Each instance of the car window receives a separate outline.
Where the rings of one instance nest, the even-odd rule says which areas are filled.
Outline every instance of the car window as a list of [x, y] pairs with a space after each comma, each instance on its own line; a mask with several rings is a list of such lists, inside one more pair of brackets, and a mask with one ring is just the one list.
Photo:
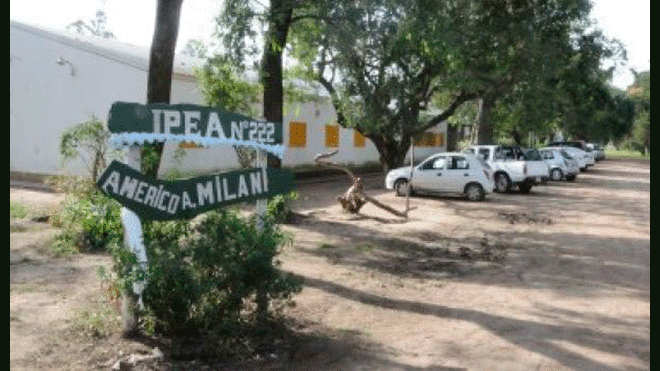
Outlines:
[[433, 169], [443, 169], [445, 166], [446, 161], [446, 157], [440, 157], [434, 161], [433, 164]]
[[540, 153], [543, 159], [547, 159], [549, 160], [554, 159], [554, 155], [553, 155], [552, 151], [540, 151]]
[[488, 148], [483, 148], [479, 149], [479, 154], [480, 158], [484, 159], [484, 160], [488, 158], [490, 153], [490, 149]]
[[497, 148], [494, 157], [497, 160], [514, 160], [515, 156], [514, 152], [512, 148]]
[[466, 158], [461, 156], [452, 156], [449, 161], [447, 165], [447, 169], [456, 169], [460, 170], [469, 169], [469, 164]]
[[541, 161], [542, 159], [539, 153], [536, 149], [529, 149], [524, 152], [524, 159], [528, 161]]
[[474, 154], [475, 153], [475, 149], [473, 148], [468, 148], [463, 151], [463, 152], [471, 154]]
[[566, 152], [565, 150], [561, 150], [560, 152], [562, 155], [563, 156], [567, 159], [571, 160], [573, 159], [571, 155]]
[[420, 169], [424, 170], [437, 169], [443, 169], [446, 161], [446, 156], [441, 156], [437, 157], [431, 158], [421, 164]]

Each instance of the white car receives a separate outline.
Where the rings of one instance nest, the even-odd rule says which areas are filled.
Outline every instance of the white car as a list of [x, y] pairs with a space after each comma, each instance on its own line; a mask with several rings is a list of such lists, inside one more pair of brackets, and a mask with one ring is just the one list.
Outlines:
[[386, 189], [395, 190], [397, 196], [404, 196], [408, 191], [409, 184], [411, 183], [410, 192], [437, 194], [460, 194], [472, 201], [480, 201], [484, 199], [485, 195], [493, 192], [494, 188], [491, 168], [485, 161], [469, 154], [453, 152], [432, 155], [413, 168], [411, 181], [411, 170], [410, 166], [403, 167], [392, 170], [386, 176], [385, 183]]
[[591, 166], [595, 164], [595, 160], [594, 156], [590, 153], [580, 149], [568, 146], [562, 146], [560, 147], [545, 147], [549, 149], [563, 150], [569, 154], [570, 156], [578, 161], [580, 171], [586, 171], [587, 167]]
[[551, 149], [547, 148], [545, 149], [540, 149], [539, 152], [544, 161], [548, 164], [550, 171], [550, 179], [554, 181], [559, 181], [564, 179], [570, 181], [574, 181], [579, 171], [579, 166], [577, 161], [571, 157], [567, 152], [562, 149]]

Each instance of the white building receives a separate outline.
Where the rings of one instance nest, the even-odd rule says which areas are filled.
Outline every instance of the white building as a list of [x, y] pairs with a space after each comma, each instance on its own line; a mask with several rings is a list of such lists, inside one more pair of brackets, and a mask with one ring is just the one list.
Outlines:
[[[108, 39], [93, 38], [62, 30], [49, 30], [11, 21], [10, 26], [10, 176], [16, 178], [32, 178], [62, 173], [59, 152], [59, 142], [62, 131], [94, 116], [105, 122], [112, 102], [118, 101], [146, 103], [149, 49]], [[340, 128], [335, 122], [335, 111], [326, 99], [324, 103], [288, 104], [284, 114], [284, 144], [287, 148], [282, 161], [282, 166], [293, 168], [311, 165], [316, 154], [339, 149], [339, 153], [331, 159], [336, 162], [353, 164], [378, 163], [378, 154], [373, 144], [352, 130]], [[174, 169], [187, 173], [204, 173], [239, 167], [233, 148], [186, 148], [184, 157], [178, 163], [174, 155], [176, 146], [166, 145], [160, 171], [161, 176]], [[200, 61], [176, 56], [172, 81], [171, 103], [203, 104], [192, 69]], [[418, 142], [422, 147], [416, 148], [415, 157], [419, 158], [444, 149], [445, 125], [441, 125]], [[84, 165], [78, 164], [67, 168], [67, 172], [84, 174]]]

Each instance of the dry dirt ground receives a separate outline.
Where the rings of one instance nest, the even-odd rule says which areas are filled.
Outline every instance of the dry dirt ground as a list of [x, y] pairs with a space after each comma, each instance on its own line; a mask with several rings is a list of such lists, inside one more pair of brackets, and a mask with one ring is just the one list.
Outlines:
[[[304, 290], [295, 297], [296, 306], [286, 310], [295, 336], [284, 351], [265, 358], [232, 365], [209, 365], [197, 360], [175, 362], [166, 358], [137, 364], [135, 370], [209, 370], [213, 369], [322, 370], [650, 370], [650, 162], [604, 160], [580, 175], [575, 182], [552, 183], [533, 188], [529, 196], [516, 193], [489, 195], [484, 202], [473, 203], [454, 197], [411, 197], [409, 219], [401, 219], [368, 203], [357, 216], [343, 213], [334, 198], [348, 188], [348, 178], [338, 178], [331, 182], [299, 184], [301, 199], [293, 205], [298, 214], [294, 224], [284, 227], [295, 234], [295, 242], [281, 253], [282, 268], [304, 278]], [[47, 247], [57, 230], [44, 223], [15, 219], [10, 222], [10, 360], [11, 370], [76, 370], [111, 369], [119, 359], [152, 352], [153, 348], [144, 342], [123, 340], [115, 333], [99, 339], [84, 335], [74, 328], [82, 313], [105, 305], [101, 282], [95, 277], [96, 266], [111, 264], [106, 255], [80, 255], [66, 259], [54, 257]], [[62, 196], [10, 188], [10, 199], [45, 211]], [[382, 175], [365, 178], [367, 193], [402, 211], [407, 201], [383, 189]]]

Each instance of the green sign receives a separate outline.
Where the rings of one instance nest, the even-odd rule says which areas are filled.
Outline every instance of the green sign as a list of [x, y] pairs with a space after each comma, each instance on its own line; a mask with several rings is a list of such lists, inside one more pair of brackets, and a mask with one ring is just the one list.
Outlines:
[[289, 171], [278, 169], [250, 169], [199, 177], [178, 181], [163, 181], [147, 177], [131, 167], [114, 160], [97, 181], [98, 186], [105, 193], [136, 213], [141, 219], [156, 220], [167, 220], [191, 218], [198, 214], [229, 204], [254, 200], [288, 192], [293, 188], [293, 174]]
[[114, 102], [111, 107], [108, 120], [109, 131], [120, 136], [119, 140], [130, 142], [165, 141], [184, 141], [195, 142], [203, 145], [224, 144], [246, 145], [278, 152], [282, 151], [281, 146], [283, 135], [282, 124], [257, 120], [238, 114], [224, 111], [220, 109], [190, 104], [144, 104], [121, 102]]

